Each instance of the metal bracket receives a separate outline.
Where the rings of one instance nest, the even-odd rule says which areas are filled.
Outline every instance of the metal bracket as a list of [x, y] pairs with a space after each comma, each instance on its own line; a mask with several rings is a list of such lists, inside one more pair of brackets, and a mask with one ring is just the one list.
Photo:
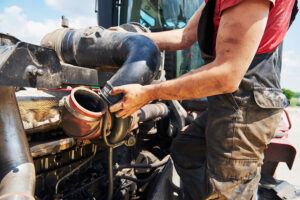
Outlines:
[[51, 49], [23, 42], [18, 42], [16, 45], [10, 45], [0, 46], [0, 86], [13, 86], [22, 87], [45, 88], [59, 88], [65, 85], [79, 85], [100, 86], [104, 86], [107, 80], [111, 78], [113, 74], [112, 72], [105, 72], [98, 70], [76, 66], [64, 63], [60, 63], [55, 51]]

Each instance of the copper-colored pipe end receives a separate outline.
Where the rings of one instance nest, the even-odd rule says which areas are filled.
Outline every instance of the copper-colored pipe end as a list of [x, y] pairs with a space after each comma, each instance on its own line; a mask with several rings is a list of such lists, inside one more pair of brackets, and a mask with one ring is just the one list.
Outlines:
[[103, 121], [103, 116], [107, 110], [107, 105], [105, 101], [97, 94], [91, 90], [81, 87], [73, 89], [70, 95], [64, 99], [64, 104], [65, 102], [64, 108], [62, 114], [62, 126], [67, 135], [79, 139], [91, 139], [98, 138], [101, 134], [102, 125]]

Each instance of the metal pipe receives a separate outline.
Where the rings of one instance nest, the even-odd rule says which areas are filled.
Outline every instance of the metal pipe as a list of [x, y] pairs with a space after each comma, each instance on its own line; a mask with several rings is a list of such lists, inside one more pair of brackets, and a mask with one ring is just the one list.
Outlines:
[[147, 121], [150, 120], [161, 117], [164, 117], [168, 115], [169, 114], [169, 110], [166, 104], [162, 103], [158, 102], [160, 103], [152, 104], [148, 104], [144, 106], [137, 111], [138, 113], [138, 121], [141, 122]]
[[100, 138], [101, 135], [103, 135], [101, 132], [105, 132], [103, 137], [105, 141], [107, 139], [104, 136], [108, 136], [106, 143], [110, 146], [119, 146], [122, 141], [126, 136], [131, 124], [131, 116], [125, 119], [117, 118], [112, 114], [107, 111], [107, 102], [103, 100], [100, 96], [91, 90], [85, 88], [79, 87], [74, 89], [73, 89], [70, 95], [64, 98], [64, 107], [62, 111], [62, 127], [67, 135], [79, 139], [93, 139]]
[[89, 89], [81, 87], [79, 87], [72, 90], [70, 95], [64, 98], [64, 106], [62, 110], [62, 127], [66, 133], [68, 135], [75, 138], [80, 139], [90, 139], [99, 138], [101, 132], [103, 121], [103, 116], [107, 109], [107, 103], [96, 93]]
[[0, 101], [0, 199], [11, 200], [34, 200], [35, 182], [35, 170], [32, 158], [30, 154], [29, 147], [23, 126], [17, 103], [15, 95], [15, 91], [14, 87], [0, 87], [0, 94], [2, 94]]
[[108, 150], [108, 181], [109, 179], [108, 191], [107, 200], [111, 200], [113, 196], [113, 189], [114, 185], [113, 178], [113, 147], [109, 147]]

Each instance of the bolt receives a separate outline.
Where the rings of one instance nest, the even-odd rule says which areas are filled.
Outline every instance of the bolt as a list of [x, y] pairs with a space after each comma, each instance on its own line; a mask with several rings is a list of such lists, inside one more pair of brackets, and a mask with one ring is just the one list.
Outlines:
[[180, 195], [178, 193], [174, 191], [173, 194], [174, 197], [178, 197]]
[[126, 144], [125, 142], [126, 146], [134, 146], [136, 143], [136, 138], [134, 136], [130, 136], [127, 140]]
[[29, 65], [25, 68], [25, 72], [29, 75], [36, 77], [37, 76], [42, 76], [44, 73], [45, 72], [41, 69], [39, 69], [35, 66], [33, 65]]
[[37, 75], [42, 76], [44, 73], [45, 72], [41, 69], [38, 69], [37, 71]]

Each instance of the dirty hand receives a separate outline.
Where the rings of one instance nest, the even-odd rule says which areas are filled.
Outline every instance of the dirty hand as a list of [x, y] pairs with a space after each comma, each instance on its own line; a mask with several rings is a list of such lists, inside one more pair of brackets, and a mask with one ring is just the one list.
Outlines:
[[108, 28], [108, 30], [115, 31], [123, 32], [127, 32], [127, 31], [119, 26], [114, 26], [116, 27], [112, 27]]
[[125, 118], [129, 116], [151, 100], [150, 96], [147, 91], [146, 87], [138, 84], [129, 84], [131, 85], [126, 85], [113, 88], [110, 94], [113, 95], [123, 93], [123, 98], [118, 102], [110, 107], [110, 111], [113, 112], [117, 112], [115, 117], [120, 117]]

